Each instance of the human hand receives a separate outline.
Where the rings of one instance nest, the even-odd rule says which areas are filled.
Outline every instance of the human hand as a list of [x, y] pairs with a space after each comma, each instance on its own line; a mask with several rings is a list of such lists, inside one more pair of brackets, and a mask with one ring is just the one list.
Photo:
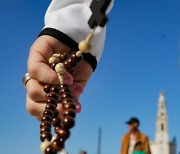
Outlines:
[[[58, 84], [59, 82], [56, 72], [51, 69], [48, 65], [48, 61], [51, 56], [55, 53], [68, 52], [72, 50], [70, 48], [53, 37], [44, 35], [40, 37], [35, 41], [30, 50], [28, 61], [28, 71], [29, 75], [32, 79], [28, 81], [26, 85], [27, 91], [26, 104], [27, 110], [31, 115], [35, 117], [39, 120], [41, 119], [43, 112], [45, 108], [45, 101], [46, 95], [43, 89], [44, 85], [47, 84]], [[72, 76], [68, 73], [64, 73], [64, 83], [70, 85], [71, 90], [77, 101], [78, 102], [80, 94], [82, 94], [83, 90], [87, 83], [93, 71], [91, 66], [85, 61], [83, 60], [80, 64], [76, 69], [74, 74]], [[80, 103], [77, 104], [77, 109], [80, 110]], [[61, 110], [61, 106], [62, 105], [58, 104], [58, 110]]]

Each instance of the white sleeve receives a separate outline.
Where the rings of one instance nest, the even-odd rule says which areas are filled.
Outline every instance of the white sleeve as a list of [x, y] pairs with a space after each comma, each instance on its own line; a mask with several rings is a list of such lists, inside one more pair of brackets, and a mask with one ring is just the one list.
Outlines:
[[[73, 40], [78, 43], [85, 38], [90, 31], [90, 29], [88, 25], [88, 21], [92, 13], [90, 9], [90, 5], [92, 1], [93, 0], [52, 0], [52, 1], [46, 13], [45, 18], [45, 25], [44, 29], [49, 28], [55, 29], [61, 32], [62, 32], [68, 36]], [[105, 36], [106, 34], [106, 27], [104, 28], [98, 28], [92, 41], [92, 49], [91, 54], [96, 57], [96, 58], [98, 62], [100, 58], [104, 47]], [[111, 6], [108, 10], [112, 9], [112, 3]]]

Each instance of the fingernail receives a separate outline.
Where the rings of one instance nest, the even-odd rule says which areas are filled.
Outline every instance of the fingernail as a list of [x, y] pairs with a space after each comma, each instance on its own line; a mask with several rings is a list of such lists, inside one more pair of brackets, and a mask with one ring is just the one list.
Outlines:
[[76, 112], [79, 113], [81, 112], [81, 105], [77, 104], [76, 107]]
[[77, 87], [73, 90], [73, 94], [75, 95], [79, 95], [83, 93], [83, 88], [79, 86]]
[[73, 83], [73, 82], [72, 78], [65, 78], [64, 81], [65, 84], [72, 85]]

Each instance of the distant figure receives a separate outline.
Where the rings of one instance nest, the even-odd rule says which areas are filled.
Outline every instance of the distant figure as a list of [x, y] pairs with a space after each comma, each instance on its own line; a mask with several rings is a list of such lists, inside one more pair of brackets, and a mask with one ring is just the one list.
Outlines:
[[129, 128], [129, 132], [126, 134], [124, 136], [122, 141], [121, 150], [120, 154], [151, 154], [151, 152], [149, 146], [149, 141], [147, 137], [143, 134], [140, 132], [138, 128], [139, 128], [140, 122], [137, 117], [133, 117], [128, 121], [125, 123], [128, 124]]
[[80, 154], [87, 154], [87, 152], [85, 151], [80, 151]]

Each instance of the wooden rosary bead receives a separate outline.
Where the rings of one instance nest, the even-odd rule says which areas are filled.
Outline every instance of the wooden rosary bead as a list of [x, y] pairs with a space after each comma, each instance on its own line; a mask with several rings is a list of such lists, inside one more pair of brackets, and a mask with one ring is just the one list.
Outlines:
[[75, 122], [74, 118], [70, 117], [71, 116], [67, 116], [63, 118], [62, 121], [62, 125], [66, 128], [70, 129], [74, 127], [75, 123]]
[[48, 110], [48, 109], [53, 111], [54, 112], [57, 106], [58, 105], [51, 104], [49, 103], [47, 104], [45, 109]]
[[65, 68], [68, 72], [74, 69], [76, 66], [74, 66], [74, 64], [70, 62], [67, 60], [63, 63]]
[[60, 62], [62, 62], [66, 60], [67, 60], [68, 56], [68, 54], [66, 53], [61, 53], [59, 58]]
[[67, 60], [69, 64], [70, 63], [72, 66], [73, 64], [73, 68], [76, 68], [78, 63], [74, 63], [72, 59], [72, 57], [71, 57]]
[[67, 98], [71, 98], [72, 100], [73, 97], [71, 93], [69, 92], [65, 92], [63, 93], [62, 94], [62, 99]]
[[73, 63], [78, 63], [82, 61], [82, 56], [78, 57], [77, 58], [76, 53], [74, 53], [71, 55], [71, 59]]
[[61, 125], [61, 121], [59, 117], [55, 117], [57, 118], [53, 118], [52, 120], [52, 124], [55, 128], [56, 127]]
[[49, 62], [50, 64], [57, 63], [58, 63], [58, 61], [57, 57], [52, 56], [52, 57], [49, 58]]
[[45, 154], [57, 154], [57, 152], [55, 150], [54, 151], [50, 145], [49, 147], [47, 147], [46, 151], [45, 149]]
[[67, 129], [61, 126], [60, 127], [56, 127], [55, 130], [56, 135], [57, 134], [60, 141], [65, 142], [70, 136], [70, 131]]
[[40, 133], [46, 132], [50, 132], [51, 131], [51, 127], [45, 126], [40, 129]]
[[57, 100], [53, 98], [48, 98], [47, 102], [48, 104], [52, 104], [57, 105]]
[[91, 46], [84, 40], [83, 40], [79, 43], [79, 47], [78, 45], [80, 51], [82, 51], [84, 53], [88, 53], [91, 48]]
[[54, 113], [54, 117], [59, 117], [59, 111], [56, 109]]
[[50, 98], [54, 98], [56, 101], [58, 99], [58, 95], [56, 93], [52, 92], [51, 92], [47, 94], [47, 97]]
[[54, 116], [54, 112], [53, 114], [52, 110], [45, 110], [43, 114], [43, 116], [47, 116], [46, 115], [53, 117]]
[[52, 86], [50, 89], [51, 92], [55, 92], [53, 93], [59, 94], [59, 90], [58, 86]]
[[55, 69], [56, 63], [52, 63], [54, 64], [50, 64], [50, 68], [55, 71]]
[[45, 152], [46, 148], [52, 143], [50, 141], [46, 141], [45, 139], [45, 141], [41, 143], [40, 148], [42, 152]]
[[47, 121], [51, 122], [52, 121], [52, 117], [48, 115], [45, 115], [43, 116], [41, 121], [44, 122], [42, 121]]
[[69, 88], [68, 85], [64, 84], [60, 84], [59, 86], [60, 90], [62, 88]]
[[76, 105], [74, 103], [70, 102], [63, 104], [63, 108], [64, 110], [68, 109], [72, 109], [76, 110]]
[[42, 131], [40, 138], [42, 142], [46, 140], [51, 141], [52, 137], [52, 136], [51, 132], [47, 131], [43, 132]]
[[40, 126], [40, 128], [44, 127], [45, 126], [51, 127], [51, 122], [47, 121], [43, 121]]
[[63, 141], [62, 143], [58, 138], [56, 139], [52, 142], [52, 143], [51, 147], [56, 151], [60, 151], [64, 149], [65, 146]]
[[62, 101], [63, 104], [69, 103], [73, 103], [74, 102], [72, 98], [64, 98]]
[[71, 109], [68, 109], [64, 110], [63, 114], [64, 118], [65, 116], [69, 116], [75, 118], [76, 116], [76, 110], [69, 108]]
[[50, 91], [51, 85], [45, 85], [44, 87], [44, 91], [47, 93], [51, 92]]
[[66, 92], [71, 93], [71, 90], [68, 88], [61, 88], [60, 90], [60, 94], [65, 93]]
[[66, 69], [63, 63], [58, 63], [55, 67], [55, 69], [56, 73], [60, 74], [64, 74], [62, 73], [66, 72]]

